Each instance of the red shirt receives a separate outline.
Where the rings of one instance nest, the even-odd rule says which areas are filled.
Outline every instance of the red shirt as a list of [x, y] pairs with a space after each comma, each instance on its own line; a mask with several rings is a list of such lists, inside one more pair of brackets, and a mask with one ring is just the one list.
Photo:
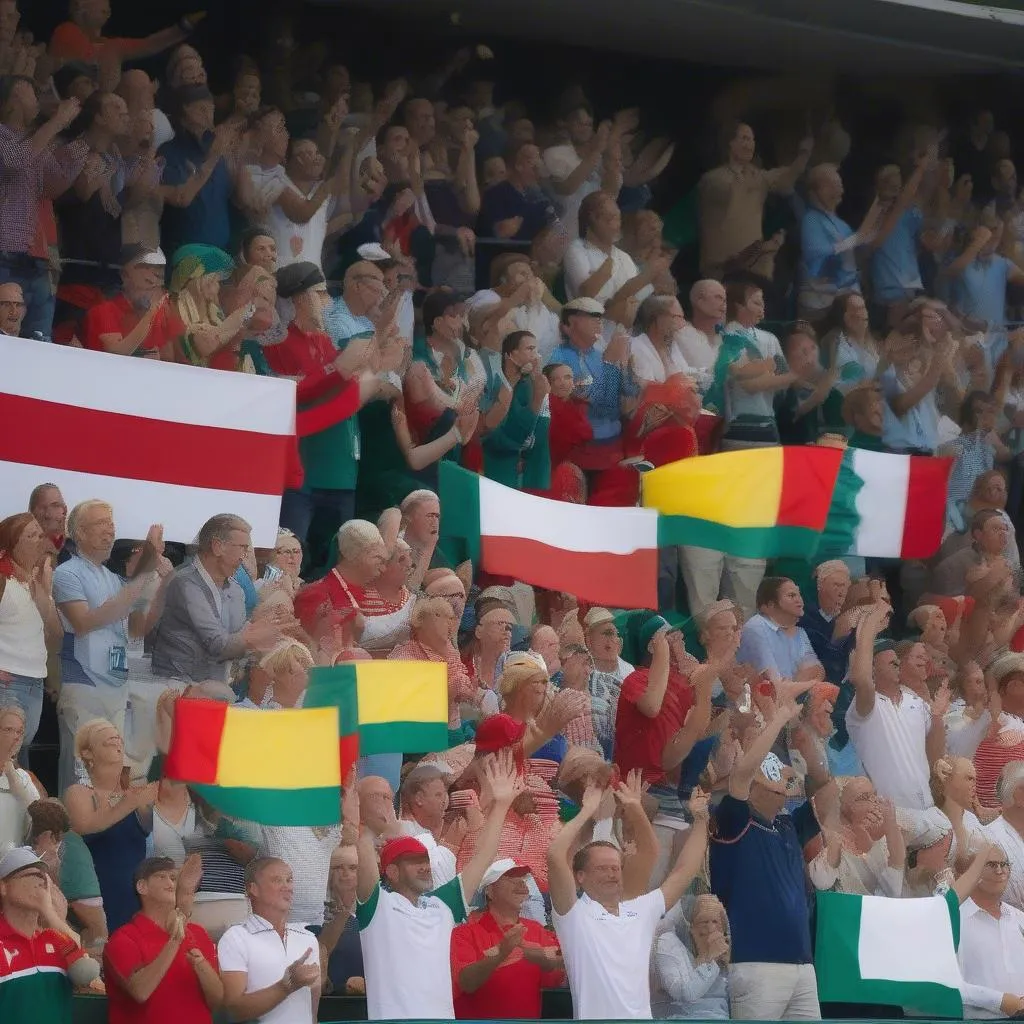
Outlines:
[[[122, 293], [114, 298], [98, 304], [89, 309], [84, 318], [81, 335], [84, 348], [96, 351], [107, 351], [100, 339], [101, 335], [116, 334], [125, 337], [137, 325], [143, 314], [132, 307], [128, 300]], [[139, 351], [161, 350], [161, 356], [168, 359], [174, 359], [174, 345], [185, 332], [185, 327], [179, 316], [166, 304], [155, 316], [151, 328], [139, 347]]]
[[[457, 927], [452, 934], [451, 953], [455, 1014], [457, 1019], [539, 1019], [541, 1014], [541, 988], [554, 987], [564, 983], [564, 971], [546, 971], [526, 960], [521, 949], [516, 949], [479, 989], [472, 993], [464, 993], [459, 989], [458, 976], [464, 968], [482, 959], [488, 950], [498, 945], [505, 930], [488, 911], [472, 915], [467, 922]], [[521, 917], [520, 922], [525, 928], [525, 944], [558, 949], [557, 937], [535, 921]]]
[[129, 59], [135, 54], [144, 49], [147, 44], [145, 39], [110, 38], [100, 36], [100, 40], [92, 41], [79, 25], [69, 21], [58, 25], [51, 36], [49, 46], [51, 56], [62, 60], [76, 60], [88, 63], [96, 63], [101, 49], [107, 45], [113, 45], [123, 60]]
[[647, 689], [649, 668], [637, 668], [622, 682], [615, 723], [614, 759], [623, 777], [634, 768], [641, 768], [645, 782], [656, 783], [665, 779], [667, 773], [662, 767], [662, 757], [665, 746], [676, 732], [681, 728], [693, 703], [693, 693], [685, 677], [671, 669], [668, 683], [661, 709], [656, 717], [650, 718], [638, 709], [637, 703]]
[[109, 1024], [212, 1024], [212, 1013], [206, 1004], [196, 972], [186, 957], [187, 950], [198, 948], [215, 971], [219, 969], [214, 945], [203, 928], [191, 923], [187, 924], [185, 938], [181, 944], [170, 967], [151, 997], [143, 1004], [137, 1003], [121, 986], [121, 979], [128, 979], [137, 969], [153, 962], [168, 941], [168, 933], [144, 914], [138, 912], [129, 922], [116, 930], [107, 943], [104, 952], [104, 976], [107, 988]]
[[302, 587], [296, 595], [293, 602], [296, 616], [304, 623], [312, 624], [316, 620], [317, 612], [323, 605], [329, 605], [334, 609], [341, 609], [353, 607], [360, 609], [366, 596], [365, 588], [343, 579], [335, 567], [325, 577]]

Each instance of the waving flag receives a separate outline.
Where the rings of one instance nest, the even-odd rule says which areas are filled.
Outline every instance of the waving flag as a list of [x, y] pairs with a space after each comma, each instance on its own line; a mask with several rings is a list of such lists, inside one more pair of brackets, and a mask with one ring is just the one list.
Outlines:
[[816, 550], [827, 518], [843, 452], [834, 448], [810, 446], [776, 446], [716, 454], [683, 460], [653, 470], [643, 475], [643, 505], [659, 511], [658, 538], [662, 545], [680, 544], [716, 549], [738, 557], [759, 558], [812, 555]]
[[173, 732], [163, 775], [193, 785], [215, 808], [231, 816], [270, 825], [295, 826], [319, 826], [335, 824], [340, 821], [341, 767], [338, 755], [339, 729], [337, 708], [254, 710], [208, 700], [182, 699], [175, 704]]
[[953, 459], [883, 453], [860, 449], [846, 449], [829, 511], [825, 537], [821, 551], [830, 555], [852, 554], [867, 557], [913, 559], [928, 559], [940, 549], [945, 528], [948, 485]]
[[295, 384], [289, 381], [95, 352], [0, 336], [0, 517], [25, 510], [31, 489], [42, 482], [57, 483], [70, 507], [84, 499], [101, 498], [113, 505], [119, 537], [144, 537], [151, 523], [162, 522], [166, 540], [191, 543], [202, 524], [214, 514], [232, 512], [251, 522], [256, 546], [272, 547], [279, 521], [280, 499], [293, 462], [295, 426]]
[[657, 608], [658, 514], [648, 509], [593, 507], [541, 498], [502, 485], [461, 468], [450, 462], [440, 463], [440, 490], [442, 510], [441, 536], [466, 539], [475, 563], [488, 573], [512, 576], [529, 584], [567, 592], [589, 601], [624, 608]]

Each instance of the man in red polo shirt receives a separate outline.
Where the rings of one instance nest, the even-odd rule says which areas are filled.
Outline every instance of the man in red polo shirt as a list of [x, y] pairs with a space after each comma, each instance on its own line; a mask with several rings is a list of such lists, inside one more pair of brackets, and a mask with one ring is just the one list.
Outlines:
[[164, 286], [166, 259], [161, 249], [151, 249], [140, 244], [134, 244], [123, 247], [121, 258], [122, 292], [112, 299], [99, 303], [87, 310], [82, 327], [82, 344], [88, 349], [123, 355], [137, 355], [174, 361], [176, 352], [176, 344], [185, 332], [184, 324], [169, 303]]
[[456, 1019], [539, 1019], [541, 1015], [541, 988], [564, 985], [564, 965], [556, 936], [537, 922], [520, 916], [520, 910], [529, 896], [526, 877], [530, 872], [526, 864], [508, 857], [493, 863], [480, 882], [487, 907], [454, 930], [451, 943], [451, 955]]
[[71, 984], [86, 985], [99, 976], [99, 964], [87, 956], [55, 912], [50, 894], [52, 883], [41, 860], [29, 847], [15, 847], [0, 857], [0, 1020], [11, 1023], [35, 1020], [46, 1024], [71, 1020]]
[[206, 931], [198, 925], [187, 923], [185, 915], [177, 908], [178, 872], [171, 857], [152, 857], [143, 861], [135, 871], [135, 886], [142, 908], [129, 922], [114, 932], [104, 950], [105, 979], [107, 986], [110, 1024], [153, 1024], [187, 1022], [191, 1024], [212, 1024], [212, 1012], [219, 1009], [223, 1001], [223, 986], [219, 975], [216, 951]]

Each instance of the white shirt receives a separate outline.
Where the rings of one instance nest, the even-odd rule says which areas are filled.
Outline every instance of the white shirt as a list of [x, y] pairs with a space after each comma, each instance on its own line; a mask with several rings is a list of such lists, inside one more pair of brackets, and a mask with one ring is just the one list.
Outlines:
[[341, 827], [333, 826], [320, 835], [310, 827], [262, 826], [259, 831], [259, 855], [279, 858], [292, 868], [294, 879], [294, 896], [289, 922], [321, 926], [324, 922], [324, 906], [327, 896], [331, 852], [340, 844]]
[[960, 907], [961, 929], [958, 957], [964, 984], [961, 989], [965, 1019], [988, 1019], [1005, 1017], [999, 1008], [1004, 993], [1020, 993], [1024, 976], [1024, 913], [1004, 901], [1000, 906], [1000, 917], [995, 919], [972, 900], [968, 899]]
[[175, 136], [175, 132], [166, 114], [158, 108], [154, 108], [151, 112], [153, 128], [154, 129], [153, 142], [154, 149], [157, 150], [167, 142], [171, 141]]
[[17, 782], [13, 790], [5, 775], [0, 774], [0, 850], [6, 851], [8, 847], [23, 845], [26, 829], [29, 823], [27, 809], [30, 804], [41, 797], [28, 773], [20, 767], [15, 767], [15, 775]]
[[357, 903], [356, 914], [360, 929], [367, 999], [367, 1015], [370, 1020], [431, 1019], [454, 1020], [454, 1012], [450, 957], [451, 934], [455, 926], [466, 919], [466, 906], [460, 875], [423, 896], [415, 904], [378, 884], [367, 903]]
[[[217, 949], [221, 972], [242, 972], [247, 975], [245, 993], [252, 993], [271, 986], [282, 979], [288, 966], [309, 950], [306, 965], [319, 965], [319, 945], [314, 935], [297, 925], [288, 924], [284, 942], [271, 924], [263, 918], [253, 914], [240, 924], [230, 927], [219, 940]], [[259, 1024], [313, 1024], [312, 990], [307, 986], [294, 991], [272, 1010], [258, 1018]]]
[[[574, 193], [567, 195], [561, 195], [553, 190], [549, 190], [569, 239], [579, 238], [579, 207], [586, 196], [600, 189], [603, 173], [603, 164], [599, 161], [591, 173]], [[561, 182], [569, 178], [582, 162], [574, 147], [569, 143], [551, 147], [543, 151], [542, 158], [548, 174], [552, 180]]]
[[[567, 246], [564, 262], [565, 286], [568, 299], [579, 298], [581, 284], [594, 274], [609, 258], [609, 254], [584, 239], [576, 239]], [[614, 245], [610, 254], [613, 266], [612, 272], [608, 280], [594, 297], [599, 302], [608, 303], [621, 288], [641, 272], [630, 255]], [[636, 293], [635, 297], [640, 303], [653, 293], [653, 285], [647, 285]]]
[[901, 699], [899, 705], [876, 691], [873, 710], [866, 718], [859, 715], [854, 700], [846, 714], [846, 722], [850, 737], [867, 774], [881, 797], [892, 800], [896, 807], [924, 810], [934, 805], [929, 786], [930, 769], [924, 743], [931, 727], [931, 713], [924, 701], [909, 689], [901, 687]]
[[552, 921], [562, 949], [571, 992], [575, 1019], [622, 1020], [651, 1018], [649, 962], [657, 926], [666, 909], [663, 894], [658, 888], [638, 898], [620, 903], [618, 916], [611, 913], [583, 893], [564, 917], [552, 909]]
[[631, 367], [636, 378], [643, 383], [664, 383], [668, 377], [677, 374], [690, 375], [690, 367], [674, 342], [670, 343], [667, 352], [667, 360], [663, 360], [661, 354], [646, 334], [640, 334], [631, 339], [630, 353]]
[[717, 359], [719, 350], [721, 346], [721, 336], [713, 331], [710, 335], [696, 328], [693, 324], [688, 322], [684, 328], [679, 332], [678, 344], [682, 354], [691, 368], [712, 372]]
[[454, 879], [457, 873], [457, 867], [456, 856], [449, 848], [438, 843], [433, 834], [413, 819], [401, 819], [400, 826], [403, 835], [408, 835], [416, 838], [427, 848], [432, 871], [433, 887], [438, 888]]
[[47, 674], [47, 657], [43, 620], [27, 586], [14, 578], [7, 578], [0, 601], [0, 670], [13, 674], [43, 680]]
[[987, 825], [982, 826], [982, 831], [989, 842], [999, 845], [1005, 852], [1010, 865], [1010, 878], [1003, 896], [1005, 901], [1020, 910], [1024, 910], [1024, 838], [1001, 816]]

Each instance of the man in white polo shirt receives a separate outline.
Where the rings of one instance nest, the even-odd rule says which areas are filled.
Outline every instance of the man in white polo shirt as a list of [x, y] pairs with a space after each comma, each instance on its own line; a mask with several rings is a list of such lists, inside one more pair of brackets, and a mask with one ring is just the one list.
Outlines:
[[311, 1024], [315, 1021], [320, 992], [319, 946], [315, 937], [301, 925], [288, 923], [293, 897], [292, 869], [278, 858], [258, 858], [247, 865], [245, 873], [246, 891], [253, 913], [243, 922], [228, 929], [217, 944], [224, 989], [224, 1008], [233, 1020], [258, 1022], [262, 1024]]
[[[523, 786], [510, 756], [480, 762], [481, 802], [487, 817], [476, 839], [475, 855], [454, 879], [435, 889], [428, 850], [417, 838], [405, 835], [390, 839], [381, 849], [379, 868], [372, 831], [364, 828], [360, 833], [356, 915], [360, 931], [367, 999], [367, 1011], [369, 1020], [426, 1019], [455, 1019], [450, 960], [451, 935], [456, 925], [466, 920], [468, 905], [495, 857], [506, 813]], [[345, 823], [359, 821], [358, 796], [354, 786], [345, 788]]]
[[[605, 841], [593, 841], [572, 853], [582, 832], [597, 812], [604, 791], [592, 785], [585, 790], [580, 811], [554, 838], [548, 852], [549, 882], [553, 924], [561, 946], [573, 1001], [574, 1019], [651, 1019], [649, 964], [656, 927], [664, 912], [678, 901], [703, 865], [708, 843], [708, 803], [706, 795], [695, 789], [688, 805], [695, 820], [675, 864], [661, 886], [634, 899], [624, 900], [622, 855], [616, 845]], [[646, 834], [647, 846], [657, 843], [642, 805], [640, 789], [621, 782], [615, 794], [635, 835]]]
[[850, 662], [850, 677], [856, 696], [845, 717], [850, 739], [879, 796], [892, 801], [897, 810], [897, 818], [910, 849], [923, 849], [939, 841], [948, 830], [948, 820], [935, 806], [929, 784], [930, 766], [944, 754], [946, 741], [944, 718], [951, 696], [944, 682], [929, 705], [911, 690], [900, 685], [900, 661], [892, 641], [878, 638], [889, 614], [886, 605], [874, 605], [857, 627], [855, 645]]

